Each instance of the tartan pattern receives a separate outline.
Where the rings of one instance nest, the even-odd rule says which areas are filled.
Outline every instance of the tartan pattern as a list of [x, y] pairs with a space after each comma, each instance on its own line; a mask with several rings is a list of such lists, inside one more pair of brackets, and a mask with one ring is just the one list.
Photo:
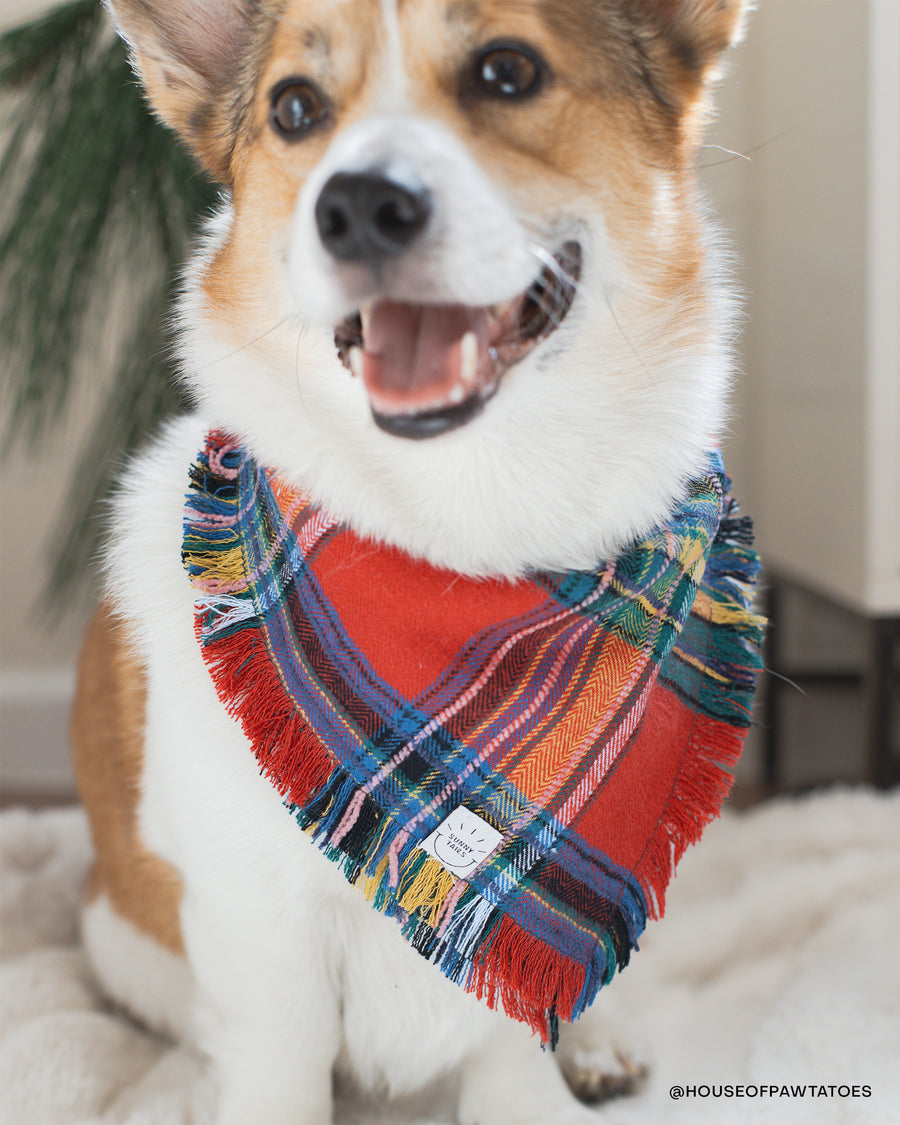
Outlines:
[[[757, 567], [749, 521], [738, 518], [717, 451], [666, 524], [593, 572], [535, 573], [515, 583], [468, 580], [357, 537], [222, 434], [213, 433], [192, 468], [185, 520], [184, 559], [195, 588], [196, 632], [220, 696], [248, 735], [261, 769], [278, 788], [290, 813], [380, 911], [398, 919], [408, 940], [452, 979], [554, 1040], [556, 1017], [575, 1018], [628, 959], [649, 917], [662, 912], [665, 885], [681, 852], [718, 811], [731, 779], [720, 768], [736, 761], [750, 717], [762, 623], [748, 609]], [[454, 877], [420, 845], [460, 803], [502, 833], [502, 842], [465, 880]], [[372, 616], [380, 630], [368, 636]]]

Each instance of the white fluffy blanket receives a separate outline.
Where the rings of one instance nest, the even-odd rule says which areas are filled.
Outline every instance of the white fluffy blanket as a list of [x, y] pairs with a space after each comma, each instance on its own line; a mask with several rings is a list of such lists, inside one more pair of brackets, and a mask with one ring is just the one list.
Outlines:
[[[900, 1122], [900, 796], [847, 791], [771, 803], [744, 815], [727, 815], [709, 830], [702, 845], [686, 856], [670, 895], [666, 919], [652, 926], [627, 972], [600, 997], [622, 1047], [640, 1046], [652, 1063], [652, 1077], [642, 1094], [598, 1109], [598, 1124], [639, 1125], [764, 1122], [824, 1125]], [[77, 809], [37, 814], [9, 811], [0, 818], [0, 1119], [4, 1125], [196, 1125], [211, 1122], [214, 1090], [200, 1059], [190, 1051], [151, 1037], [105, 1003], [93, 984], [77, 940], [77, 903], [90, 852], [83, 817]], [[448, 1092], [437, 1091], [428, 1105], [366, 1106], [344, 1099], [337, 1112], [341, 1123], [445, 1122]], [[687, 1090], [679, 1101], [668, 1094], [676, 1083]], [[788, 1097], [783, 1088], [802, 1086], [805, 1096]]]

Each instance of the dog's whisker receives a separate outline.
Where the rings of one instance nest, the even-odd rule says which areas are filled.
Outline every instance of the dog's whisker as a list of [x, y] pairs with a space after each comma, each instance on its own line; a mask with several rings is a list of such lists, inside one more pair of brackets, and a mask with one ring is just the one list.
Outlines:
[[582, 287], [579, 279], [568, 272], [556, 256], [539, 244], [532, 244], [529, 249], [547, 271], [553, 274], [563, 285], [571, 287], [577, 293], [582, 293]]
[[617, 315], [608, 293], [604, 293], [604, 300], [614, 323], [619, 332], [644, 372], [655, 386], [656, 384], [656, 379], [653, 372], [646, 364], [632, 340], [626, 332]]
[[543, 268], [540, 276], [527, 291], [528, 299], [539, 309], [553, 329], [558, 328], [568, 312], [573, 296], [581, 291], [578, 277], [566, 269], [563, 262], [539, 243], [534, 243], [529, 249], [541, 264]]
[[717, 150], [721, 152], [748, 162], [752, 162], [751, 156], [738, 151], [729, 149], [721, 145], [709, 143], [699, 146], [703, 149]]
[[301, 364], [300, 357], [301, 349], [307, 330], [307, 324], [298, 316], [291, 317], [292, 323], [297, 327], [297, 339], [295, 353], [295, 381], [299, 398], [302, 404], [304, 401], [304, 392], [301, 377]]
[[552, 305], [543, 292], [529, 291], [529, 299], [533, 301], [547, 318], [554, 328], [558, 328], [563, 320], [566, 307], [558, 292], [554, 292], [550, 297]]
[[278, 321], [255, 337], [238, 346], [232, 351], [216, 357], [207, 363], [196, 368], [196, 373], [201, 373], [218, 364], [230, 360], [265, 339], [287, 323], [293, 318], [293, 314], [287, 314]]

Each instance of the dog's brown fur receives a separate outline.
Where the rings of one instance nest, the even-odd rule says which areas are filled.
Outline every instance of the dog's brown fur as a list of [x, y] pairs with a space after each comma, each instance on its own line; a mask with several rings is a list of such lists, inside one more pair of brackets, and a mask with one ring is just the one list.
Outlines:
[[175, 954], [183, 954], [184, 948], [179, 919], [181, 881], [175, 869], [144, 848], [140, 841], [137, 819], [143, 765], [146, 688], [141, 664], [130, 649], [125, 624], [103, 604], [96, 613], [88, 629], [80, 659], [77, 696], [71, 724], [74, 768], [81, 797], [91, 812], [91, 827], [96, 856], [88, 892], [90, 900], [104, 893], [116, 913]]

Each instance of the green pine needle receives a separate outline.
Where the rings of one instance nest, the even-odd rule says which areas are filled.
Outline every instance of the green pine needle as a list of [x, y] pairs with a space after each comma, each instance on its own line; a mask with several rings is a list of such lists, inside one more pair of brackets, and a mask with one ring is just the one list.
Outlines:
[[[0, 333], [4, 342], [4, 403], [8, 419], [7, 452], [21, 439], [32, 447], [49, 433], [65, 411], [77, 374], [86, 372], [112, 390], [83, 449], [80, 466], [54, 541], [50, 594], [56, 602], [79, 585], [96, 550], [101, 522], [94, 517], [124, 456], [180, 405], [171, 380], [165, 311], [197, 221], [212, 205], [217, 190], [199, 172], [189, 156], [148, 112], [125, 54], [98, 0], [72, 0], [45, 17], [0, 36], [0, 90], [9, 127], [0, 166]], [[107, 312], [112, 305], [127, 322], [116, 327], [119, 345], [110, 351]]]

